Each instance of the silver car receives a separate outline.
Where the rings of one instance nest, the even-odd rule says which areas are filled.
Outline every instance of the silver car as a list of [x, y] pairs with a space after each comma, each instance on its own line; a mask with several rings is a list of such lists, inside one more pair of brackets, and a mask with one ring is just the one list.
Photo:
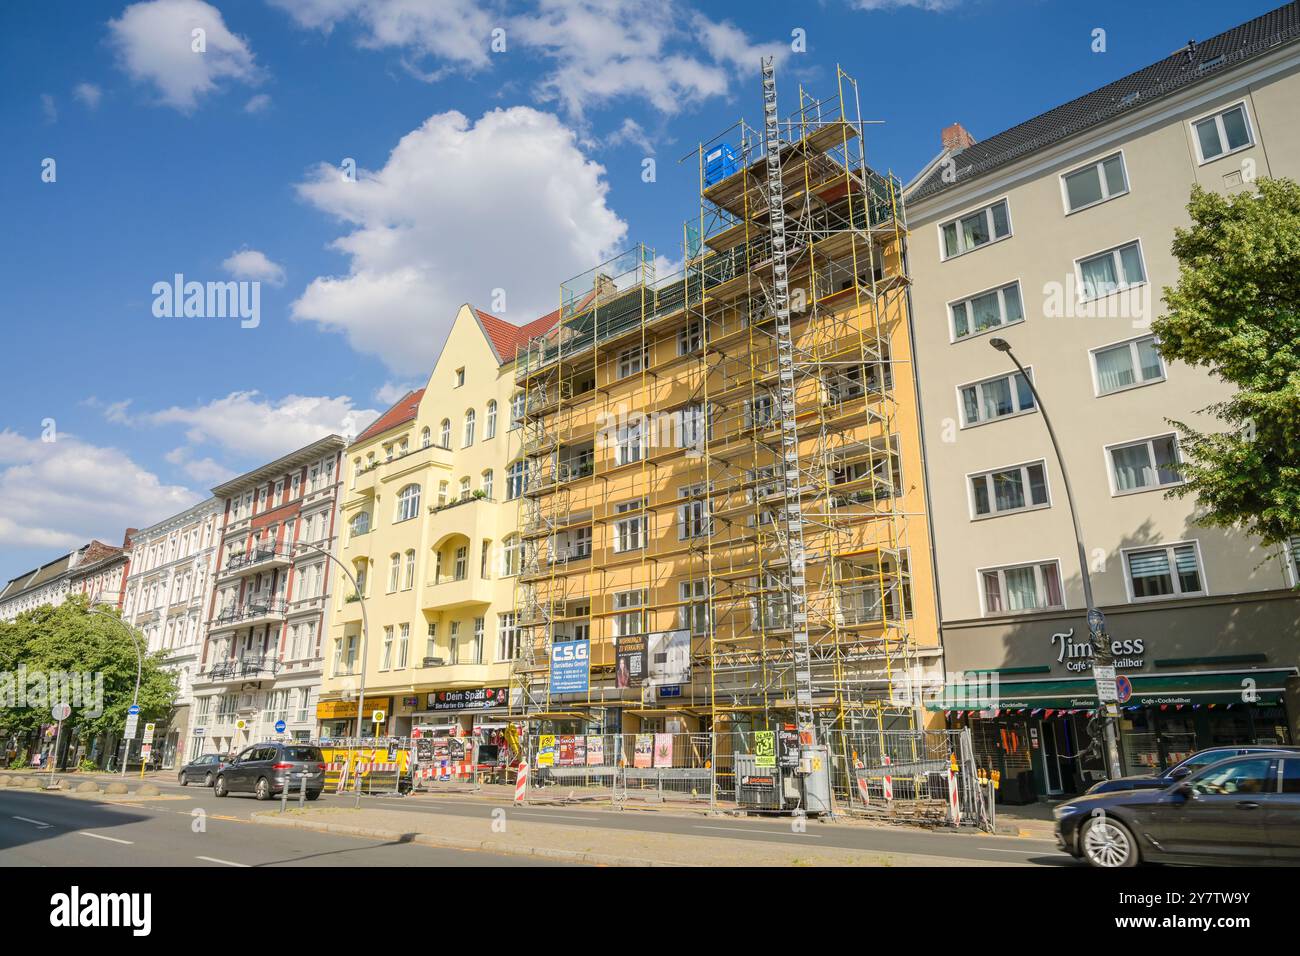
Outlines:
[[216, 776], [214, 788], [216, 797], [224, 797], [232, 793], [253, 793], [260, 800], [266, 800], [287, 789], [291, 795], [296, 794], [305, 786], [307, 800], [316, 800], [324, 788], [326, 766], [323, 755], [317, 746], [290, 742], [268, 742], [251, 746], [240, 752], [233, 762], [221, 769]]

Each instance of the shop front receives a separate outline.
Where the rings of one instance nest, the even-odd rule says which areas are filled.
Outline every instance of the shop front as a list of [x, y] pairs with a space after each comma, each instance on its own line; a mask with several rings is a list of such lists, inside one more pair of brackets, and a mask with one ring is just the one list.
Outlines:
[[[1204, 602], [1175, 608], [1125, 607], [1105, 609], [1119, 695], [1117, 733], [1124, 774], [1156, 774], [1200, 749], [1227, 744], [1288, 744], [1298, 740], [1295, 703], [1299, 693], [1297, 630], [1300, 600], [1287, 598], [1252, 602], [1246, 616], [1241, 602]], [[1105, 777], [1105, 764], [1090, 731], [1098, 707], [1091, 649], [1083, 616], [1065, 613], [1014, 623], [971, 622], [945, 628], [946, 686], [926, 706], [945, 713], [950, 727], [970, 726], [978, 758], [1003, 775], [1002, 799], [1011, 802], [1076, 794]], [[1247, 633], [1239, 622], [1245, 616], [1253, 624]]]
[[480, 773], [505, 772], [511, 763], [512, 749], [509, 738], [518, 738], [518, 728], [512, 732], [509, 711], [510, 692], [506, 686], [427, 691], [421, 695], [421, 708], [411, 715], [411, 736], [420, 764], [447, 762], [451, 764], [474, 762]]
[[[318, 737], [323, 740], [354, 738], [357, 734], [357, 721], [358, 705], [356, 700], [322, 700], [317, 703], [316, 716], [318, 727]], [[391, 696], [366, 694], [362, 709], [362, 737], [381, 737], [390, 736], [387, 725], [392, 713], [393, 700]], [[372, 718], [377, 710], [384, 715], [384, 724], [375, 725]]]

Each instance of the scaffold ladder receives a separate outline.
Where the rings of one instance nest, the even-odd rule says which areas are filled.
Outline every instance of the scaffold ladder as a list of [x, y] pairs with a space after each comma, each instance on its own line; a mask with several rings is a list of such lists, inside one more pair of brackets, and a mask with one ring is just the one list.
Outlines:
[[806, 569], [797, 429], [794, 348], [791, 325], [787, 262], [784, 198], [780, 158], [781, 146], [773, 57], [765, 57], [762, 61], [768, 212], [773, 255], [773, 300], [777, 338], [784, 499], [783, 520], [788, 563], [790, 608], [794, 665], [796, 716], [801, 745], [810, 746], [816, 743], [807, 611]]

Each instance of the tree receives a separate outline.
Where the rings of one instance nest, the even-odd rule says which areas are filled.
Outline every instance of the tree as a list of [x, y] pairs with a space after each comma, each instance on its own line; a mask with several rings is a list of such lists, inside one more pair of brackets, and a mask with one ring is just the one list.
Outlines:
[[[24, 665], [28, 676], [57, 674], [102, 675], [102, 706], [97, 708], [74, 706], [69, 722], [73, 733], [88, 738], [121, 733], [135, 692], [137, 661], [136, 647], [121, 620], [112, 620], [106, 612], [91, 613], [86, 597], [77, 594], [58, 607], [47, 605], [25, 612], [13, 621], [0, 623], [0, 672], [16, 676], [19, 664]], [[144, 655], [139, 696], [141, 723], [169, 716], [176, 693], [176, 676], [164, 668], [162, 654]], [[40, 704], [0, 711], [0, 723], [9, 734], [29, 735], [51, 721], [49, 705], [56, 702], [42, 698]], [[99, 708], [98, 715], [86, 712]]]
[[1206, 368], [1215, 376], [1237, 388], [1231, 398], [1205, 407], [1228, 427], [1224, 432], [1200, 432], [1179, 421], [1170, 421], [1182, 432], [1183, 484], [1171, 491], [1173, 496], [1195, 495], [1203, 512], [1195, 520], [1204, 526], [1235, 527], [1259, 537], [1265, 545], [1283, 544], [1300, 533], [1300, 185], [1289, 179], [1259, 179], [1257, 187], [1228, 196], [1194, 187], [1188, 207], [1191, 227], [1176, 229], [1172, 250], [1179, 263], [1179, 283], [1163, 291], [1168, 313], [1152, 323], [1162, 357]]

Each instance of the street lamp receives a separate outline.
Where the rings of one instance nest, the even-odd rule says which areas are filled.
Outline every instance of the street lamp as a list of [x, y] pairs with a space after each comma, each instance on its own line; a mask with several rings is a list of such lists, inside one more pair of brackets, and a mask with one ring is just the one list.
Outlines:
[[[1095, 605], [1081, 527], [1064, 458], [1045, 406], [1031, 378], [1012, 351], [1009, 342], [994, 336], [989, 343], [994, 349], [1008, 356], [1028, 386], [1045, 424], [1060, 470], [1075, 537], [1090, 636], [1094, 650], [1094, 661], [1108, 661], [1111, 656], [1107, 645], [1104, 614]], [[1103, 702], [1098, 698], [1105, 735], [1107, 770], [1112, 779], [1121, 775], [1120, 762], [1114, 724], [1110, 717], [1105, 714]]]
[[[118, 623], [130, 636], [137, 654], [137, 675], [133, 700], [133, 706], [138, 714], [138, 707], [142, 670], [142, 650], [133, 628], [115, 614], [110, 613], [108, 607], [90, 606], [89, 613], [97, 614]], [[125, 777], [127, 764], [129, 756], [129, 739], [124, 738], [125, 750], [123, 754], [121, 775]]]
[[[365, 680], [368, 644], [368, 623], [364, 597], [354, 576], [345, 564], [327, 550], [316, 545], [300, 541], [296, 547], [309, 549], [324, 556], [338, 566], [353, 586], [353, 591], [361, 608], [362, 626], [360, 657], [360, 686], [357, 704], [357, 715], [356, 736], [358, 744], [358, 751], [362, 733], [362, 712], [365, 696]], [[360, 775], [355, 775], [354, 789], [356, 797], [355, 806], [360, 807]]]

